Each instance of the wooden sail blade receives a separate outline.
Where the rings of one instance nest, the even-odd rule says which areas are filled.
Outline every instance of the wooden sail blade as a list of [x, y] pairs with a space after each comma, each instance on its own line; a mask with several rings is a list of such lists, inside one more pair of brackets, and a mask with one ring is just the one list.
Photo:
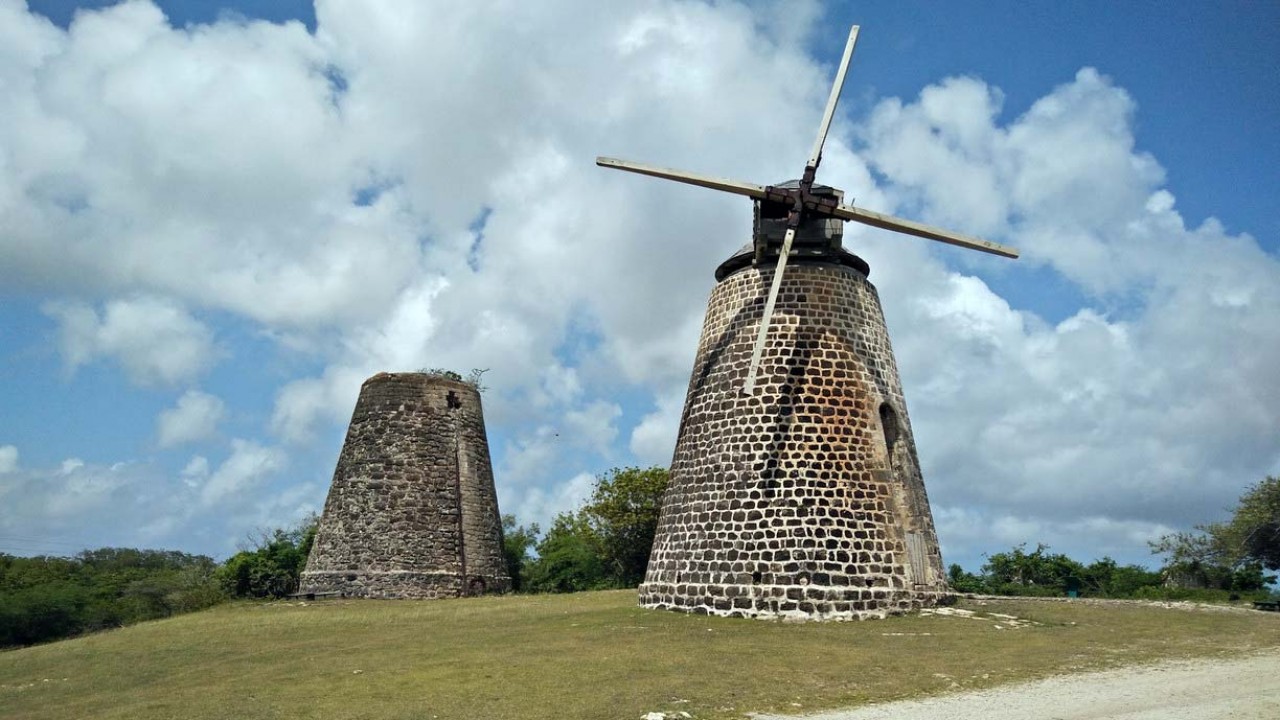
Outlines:
[[924, 224], [888, 215], [849, 206], [841, 205], [831, 211], [834, 216], [872, 226], [941, 242], [957, 246], [1011, 258], [1019, 258], [1018, 249]]
[[707, 176], [676, 170], [646, 165], [608, 157], [597, 157], [595, 162], [598, 166], [626, 171], [670, 180], [759, 199], [766, 198], [766, 190], [764, 186], [732, 180]]
[[837, 106], [859, 31], [859, 26], [853, 25], [849, 34], [844, 52], [828, 101], [814, 146], [806, 167], [817, 168], [820, 162], [822, 150]]
[[788, 228], [786, 232], [773, 277], [769, 293], [761, 320], [753, 350], [747, 377], [742, 388], [742, 394], [749, 395], [753, 393], [756, 377], [761, 360], [763, 350], [787, 261], [795, 235], [795, 228]]

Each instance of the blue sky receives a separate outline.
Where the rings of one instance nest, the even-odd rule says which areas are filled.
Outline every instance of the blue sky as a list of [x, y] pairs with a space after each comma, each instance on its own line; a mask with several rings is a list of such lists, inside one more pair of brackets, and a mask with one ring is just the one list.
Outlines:
[[81, 3], [0, 1], [0, 186], [0, 551], [65, 553], [102, 545], [165, 547], [225, 556], [257, 528], [288, 524], [321, 505], [360, 381], [378, 370], [487, 367], [485, 406], [502, 508], [540, 523], [581, 499], [595, 474], [625, 464], [667, 464], [713, 267], [746, 240], [750, 215], [745, 201], [600, 170], [590, 160], [599, 153], [767, 183], [798, 174], [849, 24], [863, 27], [820, 177], [868, 207], [983, 235], [1025, 251], [1016, 264], [851, 227], [845, 243], [868, 260], [885, 305], [946, 561], [976, 568], [983, 554], [1039, 541], [1079, 557], [1151, 562], [1145, 540], [1219, 518], [1247, 484], [1279, 471], [1280, 227], [1273, 201], [1280, 179], [1278, 7], [1270, 3], [620, 3], [555, 2], [473, 10], [450, 3]]

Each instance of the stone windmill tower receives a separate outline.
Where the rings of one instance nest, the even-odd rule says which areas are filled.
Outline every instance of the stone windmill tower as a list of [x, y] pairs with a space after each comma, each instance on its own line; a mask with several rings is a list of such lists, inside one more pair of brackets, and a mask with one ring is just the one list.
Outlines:
[[800, 180], [767, 187], [602, 158], [596, 164], [743, 195], [754, 199], [754, 241], [719, 265], [687, 394], [667, 491], [640, 600], [642, 606], [732, 616], [838, 619], [881, 617], [934, 603], [947, 591], [940, 553], [883, 313], [865, 261], [842, 248], [843, 221], [848, 220], [1014, 258], [1018, 252], [997, 244], [842, 204], [842, 192], [813, 182], [858, 32], [853, 26], [811, 155]]
[[502, 552], [501, 526], [478, 388], [474, 384], [427, 373], [380, 373], [368, 379], [362, 386], [305, 570], [301, 575], [300, 592], [383, 598], [441, 598], [510, 590], [510, 582]]

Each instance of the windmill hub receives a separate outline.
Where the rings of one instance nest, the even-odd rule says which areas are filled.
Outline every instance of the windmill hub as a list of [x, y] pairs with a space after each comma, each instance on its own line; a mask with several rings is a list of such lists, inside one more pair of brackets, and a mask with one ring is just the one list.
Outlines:
[[801, 206], [800, 218], [796, 221], [792, 252], [798, 256], [830, 255], [840, 250], [843, 233], [843, 220], [822, 212], [827, 206], [837, 207], [843, 199], [843, 191], [824, 185], [813, 185], [806, 190], [798, 179], [767, 187], [766, 198], [754, 201], [754, 223], [753, 242], [756, 247], [756, 264], [776, 258], [782, 247], [797, 204]]
[[[834, 263], [855, 269], [865, 276], [869, 275], [869, 266], [863, 259], [842, 248], [844, 221], [834, 216], [819, 214], [827, 206], [838, 206], [843, 199], [843, 191], [829, 186], [815, 184], [811, 187], [803, 216], [795, 230], [789, 260], [793, 262], [817, 262]], [[754, 222], [752, 242], [743, 246], [718, 266], [715, 272], [715, 280], [721, 281], [734, 272], [749, 266], [766, 267], [776, 265], [784, 242], [795, 198], [801, 194], [801, 180], [792, 180], [767, 187], [768, 196], [754, 201]]]

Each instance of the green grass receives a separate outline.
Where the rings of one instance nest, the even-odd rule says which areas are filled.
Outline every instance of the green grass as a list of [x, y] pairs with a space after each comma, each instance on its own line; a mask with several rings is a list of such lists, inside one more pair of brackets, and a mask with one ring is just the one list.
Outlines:
[[[1173, 657], [1224, 656], [1280, 647], [1280, 615], [1163, 608], [1149, 604], [1099, 605], [1011, 600], [963, 601], [959, 607], [980, 611], [979, 618], [916, 616], [853, 623], [795, 624], [691, 616], [636, 608], [634, 591], [613, 591], [553, 596], [514, 596], [428, 602], [392, 601], [238, 604], [57, 643], [0, 653], [0, 717], [9, 718], [547, 718], [638, 718], [648, 711], [685, 711], [696, 717], [741, 717], [749, 711], [809, 711]], [[1012, 614], [1039, 624], [1012, 629], [989, 612]]]

